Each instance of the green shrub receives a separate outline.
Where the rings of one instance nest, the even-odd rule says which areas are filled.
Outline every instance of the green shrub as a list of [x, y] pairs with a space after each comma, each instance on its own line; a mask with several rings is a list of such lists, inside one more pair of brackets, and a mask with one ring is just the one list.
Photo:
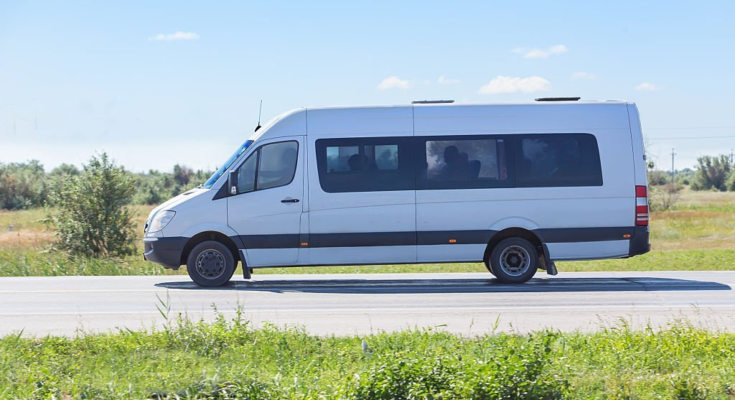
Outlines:
[[731, 191], [735, 191], [735, 170], [734, 170], [731, 172], [726, 184], [727, 190]]
[[80, 175], [63, 175], [56, 183], [50, 199], [56, 211], [48, 216], [48, 220], [55, 232], [57, 239], [56, 247], [71, 254], [98, 258], [112, 256], [122, 256], [132, 254], [135, 250], [134, 241], [135, 237], [133, 217], [131, 211], [126, 206], [130, 203], [135, 190], [134, 178], [121, 167], [116, 167], [104, 152], [100, 157], [92, 157]]
[[4, 164], [0, 163], [0, 209], [6, 209], [10, 210], [19, 209], [25, 209], [40, 206], [46, 202], [48, 194], [48, 184], [43, 167], [38, 161], [34, 160], [27, 163], [16, 163]]

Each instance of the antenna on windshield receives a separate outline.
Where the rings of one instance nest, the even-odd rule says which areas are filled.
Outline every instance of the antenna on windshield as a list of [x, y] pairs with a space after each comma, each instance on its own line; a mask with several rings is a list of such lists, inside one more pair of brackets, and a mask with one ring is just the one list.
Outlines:
[[256, 132], [261, 128], [261, 124], [262, 106], [262, 100], [261, 98], [260, 105], [258, 121], [257, 125], [254, 131], [255, 132]]

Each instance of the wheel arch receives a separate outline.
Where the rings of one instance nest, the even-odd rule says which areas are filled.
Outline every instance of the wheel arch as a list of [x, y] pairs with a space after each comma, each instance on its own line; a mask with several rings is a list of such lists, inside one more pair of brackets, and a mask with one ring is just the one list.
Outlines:
[[495, 248], [502, 240], [513, 237], [522, 238], [529, 241], [533, 245], [536, 247], [539, 254], [545, 254], [545, 247], [543, 242], [539, 236], [531, 230], [518, 227], [510, 227], [502, 230], [496, 233], [491, 237], [484, 254], [483, 259], [487, 264], [490, 256]]
[[181, 254], [181, 265], [185, 265], [191, 251], [196, 245], [209, 240], [217, 241], [225, 245], [230, 251], [236, 263], [241, 260], [240, 253], [234, 240], [228, 236], [218, 231], [205, 231], [197, 234], [190, 238], [185, 245]]

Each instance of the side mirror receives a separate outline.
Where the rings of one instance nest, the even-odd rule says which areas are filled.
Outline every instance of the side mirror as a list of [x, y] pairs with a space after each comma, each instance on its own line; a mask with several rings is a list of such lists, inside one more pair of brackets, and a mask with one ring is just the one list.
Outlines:
[[237, 193], [237, 170], [231, 170], [230, 172], [229, 170], [228, 181], [228, 186], [230, 195], [236, 195]]

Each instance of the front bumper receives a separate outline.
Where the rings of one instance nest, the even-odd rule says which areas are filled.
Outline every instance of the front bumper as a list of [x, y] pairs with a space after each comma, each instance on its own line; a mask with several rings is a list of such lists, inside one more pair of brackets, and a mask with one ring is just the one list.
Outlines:
[[649, 226], [636, 226], [633, 236], [630, 240], [629, 249], [629, 257], [640, 255], [647, 253], [651, 250], [651, 246], [649, 240]]
[[169, 269], [178, 269], [182, 263], [182, 254], [188, 238], [180, 237], [159, 237], [157, 238], [145, 238], [144, 241], [145, 248], [144, 253], [144, 259], [161, 265]]

